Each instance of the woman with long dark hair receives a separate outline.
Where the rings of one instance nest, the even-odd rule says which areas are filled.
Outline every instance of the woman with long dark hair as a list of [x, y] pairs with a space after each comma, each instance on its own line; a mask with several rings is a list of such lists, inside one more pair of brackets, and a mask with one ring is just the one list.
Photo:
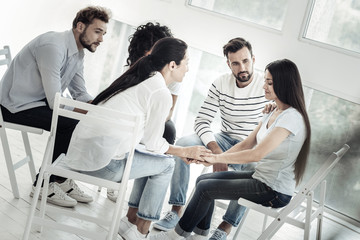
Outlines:
[[[160, 40], [154, 45], [150, 54], [140, 59], [128, 70], [95, 98], [92, 103], [98, 105], [143, 116], [143, 123], [141, 141], [147, 150], [154, 153], [174, 155], [185, 158], [198, 159], [209, 150], [204, 147], [180, 147], [171, 145], [162, 137], [164, 130], [164, 124], [172, 103], [170, 93], [166, 85], [176, 82], [181, 82], [188, 69], [187, 43], [175, 38], [165, 38]], [[135, 152], [130, 177], [135, 180], [129, 202], [129, 208], [127, 216], [123, 218], [120, 225], [119, 234], [127, 240], [146, 238], [151, 222], [159, 219], [162, 206], [168, 185], [171, 179], [174, 166], [174, 162], [171, 157], [167, 158]], [[75, 129], [66, 158], [67, 165], [73, 169], [91, 175], [115, 181], [121, 181], [126, 159], [126, 152], [129, 148], [127, 137], [120, 134], [116, 147], [116, 153], [113, 159], [88, 157], [88, 152], [93, 151], [91, 141], [99, 140], [100, 131], [91, 138], [81, 142], [81, 138], [90, 128], [80, 121]], [[106, 150], [99, 149], [97, 155]]]
[[[283, 59], [268, 64], [265, 71], [265, 81], [264, 85], [265, 97], [276, 102], [277, 107], [273, 112], [266, 114], [252, 133], [244, 140], [222, 154], [205, 154], [202, 162], [195, 160], [206, 165], [218, 163], [241, 164], [252, 162], [258, 162], [254, 172], [240, 172], [234, 171], [205, 174], [197, 178], [196, 190], [185, 212], [173, 231], [156, 235], [153, 239], [183, 239], [195, 231], [194, 239], [205, 239], [209, 232], [211, 217], [213, 212], [215, 199], [224, 199], [236, 201], [241, 197], [259, 204], [275, 208], [282, 207], [288, 204], [297, 184], [301, 181], [305, 168], [309, 151], [310, 137], [310, 124], [306, 110], [300, 75], [296, 65], [289, 60]], [[230, 232], [232, 224], [223, 222], [216, 230], [210, 240], [224, 240]]]

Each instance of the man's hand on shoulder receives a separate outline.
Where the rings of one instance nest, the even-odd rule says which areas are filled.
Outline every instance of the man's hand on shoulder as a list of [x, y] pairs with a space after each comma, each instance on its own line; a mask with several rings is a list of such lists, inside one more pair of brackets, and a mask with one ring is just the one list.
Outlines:
[[270, 104], [266, 104], [262, 112], [263, 114], [267, 114], [272, 112], [272, 111], [276, 109], [277, 105], [274, 103], [268, 103]]

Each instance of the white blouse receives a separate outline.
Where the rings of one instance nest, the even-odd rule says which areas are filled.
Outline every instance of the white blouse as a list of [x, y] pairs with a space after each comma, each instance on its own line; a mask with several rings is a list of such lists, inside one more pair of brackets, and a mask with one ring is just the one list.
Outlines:
[[[172, 99], [169, 90], [161, 73], [157, 72], [156, 74], [143, 82], [124, 91], [116, 95], [104, 103], [99, 105], [124, 112], [143, 116], [143, 123], [138, 141], [145, 145], [147, 151], [161, 154], [166, 152], [169, 148], [169, 145], [163, 137], [165, 122], [172, 104]], [[96, 126], [90, 126], [80, 121], [74, 131], [65, 160], [66, 164], [73, 169], [87, 171], [94, 171], [102, 168], [109, 164], [112, 159], [123, 159], [129, 148], [128, 136], [120, 133], [117, 135], [115, 129], [112, 130], [110, 125], [107, 129], [100, 129]], [[105, 147], [96, 147], [100, 142]]]

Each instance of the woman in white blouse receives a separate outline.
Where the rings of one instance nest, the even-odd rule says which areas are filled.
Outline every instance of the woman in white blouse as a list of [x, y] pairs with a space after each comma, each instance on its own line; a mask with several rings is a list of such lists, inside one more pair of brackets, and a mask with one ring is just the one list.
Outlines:
[[[190, 147], [180, 147], [171, 145], [162, 137], [164, 130], [164, 125], [172, 104], [171, 94], [166, 86], [172, 83], [182, 81], [188, 69], [187, 43], [175, 38], [165, 38], [158, 41], [153, 47], [150, 55], [143, 57], [95, 98], [92, 103], [106, 107], [143, 116], [143, 123], [141, 143], [145, 145], [146, 150], [156, 153], [174, 155], [190, 159], [200, 159], [200, 156], [208, 152], [207, 148], [198, 146]], [[130, 175], [135, 181], [129, 201], [129, 209], [126, 217], [121, 220], [119, 235], [128, 240], [146, 238], [151, 222], [159, 219], [164, 198], [173, 173], [174, 162], [171, 157], [167, 158], [135, 152], [134, 158]], [[121, 181], [126, 159], [127, 147], [127, 137], [123, 136], [116, 150], [116, 155], [112, 159], [90, 158], [85, 156], [91, 144], [77, 141], [86, 130], [85, 124], [80, 121], [74, 132], [66, 158], [66, 162], [69, 167], [87, 174], [104, 178], [115, 181]]]

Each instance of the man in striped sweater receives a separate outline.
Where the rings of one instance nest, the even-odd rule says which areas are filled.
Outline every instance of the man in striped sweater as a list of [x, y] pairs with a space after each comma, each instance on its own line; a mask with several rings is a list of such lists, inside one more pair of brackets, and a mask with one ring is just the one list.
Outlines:
[[[252, 52], [251, 44], [243, 38], [233, 38], [223, 48], [224, 55], [227, 57], [227, 63], [232, 73], [224, 74], [215, 80], [210, 88], [206, 99], [200, 109], [196, 119], [194, 128], [196, 133], [192, 135], [183, 137], [178, 140], [176, 145], [184, 146], [202, 145], [206, 146], [216, 154], [222, 153], [247, 137], [257, 125], [261, 118], [263, 109], [268, 102], [264, 97], [263, 82], [263, 75], [254, 71], [254, 67], [255, 57]], [[172, 206], [172, 210], [162, 219], [153, 225], [155, 228], [166, 231], [173, 229], [177, 223], [183, 207], [185, 205], [190, 173], [190, 167], [186, 159], [182, 159], [175, 157], [176, 164], [171, 183], [171, 193], [169, 202]], [[244, 210], [240, 208], [236, 201], [232, 201], [229, 206], [223, 220], [234, 226], [238, 225]], [[211, 129], [211, 124], [218, 110], [220, 112], [221, 120], [221, 132], [214, 134]], [[216, 164], [212, 167], [214, 172], [228, 170], [228, 165], [224, 164]], [[253, 169], [254, 165], [231, 165], [237, 171]]]

